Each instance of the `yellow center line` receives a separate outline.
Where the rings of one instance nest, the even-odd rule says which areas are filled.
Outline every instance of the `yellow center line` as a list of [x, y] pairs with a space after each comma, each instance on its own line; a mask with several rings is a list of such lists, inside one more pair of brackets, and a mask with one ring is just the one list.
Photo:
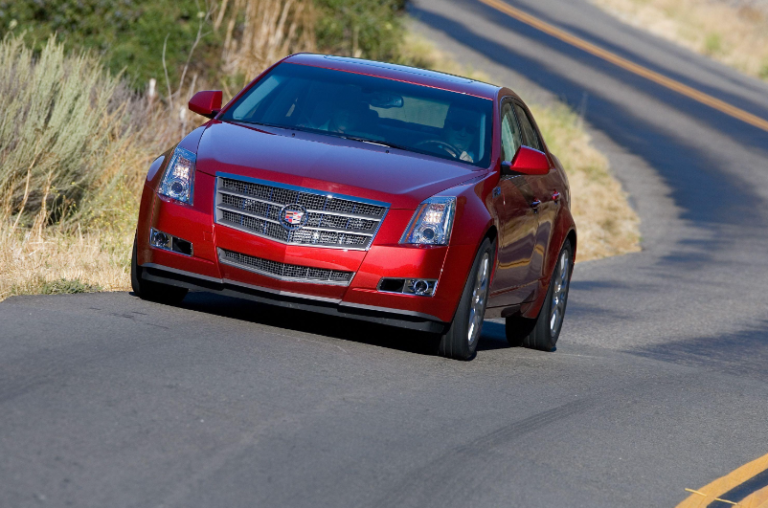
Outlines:
[[743, 500], [738, 504], [739, 508], [768, 508], [768, 486], [750, 495]]
[[637, 64], [571, 34], [545, 22], [500, 0], [478, 0], [481, 2], [526, 24], [633, 73], [646, 78], [656, 83], [749, 124], [768, 132], [768, 120], [764, 119], [668, 77]]
[[697, 490], [689, 489], [684, 490], [693, 493], [675, 508], [705, 508], [714, 501], [722, 501], [740, 508], [768, 508], [768, 487], [751, 494], [740, 502], [734, 502], [720, 497], [732, 489], [768, 469], [768, 454], [767, 454], [741, 467]]

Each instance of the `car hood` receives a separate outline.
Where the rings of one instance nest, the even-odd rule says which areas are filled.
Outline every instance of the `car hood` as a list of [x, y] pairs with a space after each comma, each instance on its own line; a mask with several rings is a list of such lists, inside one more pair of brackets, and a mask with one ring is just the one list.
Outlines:
[[228, 173], [333, 193], [359, 197], [390, 203], [392, 209], [413, 209], [426, 198], [482, 174], [483, 170], [474, 170], [460, 162], [445, 161], [429, 156], [323, 135], [300, 132], [288, 136], [291, 131], [281, 129], [259, 128], [215, 121], [207, 127], [200, 140], [197, 152], [197, 170], [209, 174]]

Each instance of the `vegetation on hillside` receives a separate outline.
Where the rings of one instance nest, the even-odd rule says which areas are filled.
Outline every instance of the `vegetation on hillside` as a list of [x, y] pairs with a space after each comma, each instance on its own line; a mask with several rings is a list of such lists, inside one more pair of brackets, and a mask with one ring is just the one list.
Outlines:
[[86, 49], [99, 56], [113, 75], [122, 72], [130, 86], [141, 91], [152, 77], [162, 83], [166, 69], [171, 83], [178, 83], [191, 53], [189, 76], [196, 74], [214, 83], [225, 69], [228, 75], [253, 70], [247, 66], [233, 69], [233, 61], [243, 60], [245, 54], [256, 59], [275, 58], [274, 50], [287, 53], [317, 48], [325, 52], [391, 61], [396, 55], [403, 31], [402, 20], [406, 0], [113, 0], [38, 0], [34, 1], [0, 0], [0, 39], [8, 34], [23, 34], [26, 43], [41, 51], [51, 34], [56, 34], [67, 50]]

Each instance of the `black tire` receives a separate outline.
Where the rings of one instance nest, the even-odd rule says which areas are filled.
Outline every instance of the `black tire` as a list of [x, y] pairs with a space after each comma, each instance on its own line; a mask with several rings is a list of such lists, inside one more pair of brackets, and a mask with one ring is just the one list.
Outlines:
[[145, 300], [172, 305], [180, 303], [188, 293], [188, 289], [180, 287], [174, 286], [143, 280], [141, 273], [142, 269], [137, 263], [137, 243], [135, 237], [132, 251], [131, 270], [131, 280], [133, 293]]
[[447, 332], [440, 339], [437, 353], [441, 356], [462, 360], [469, 360], [475, 355], [481, 332], [488, 296], [490, 277], [492, 272], [495, 253], [495, 246], [489, 239], [485, 239], [479, 248], [471, 269], [456, 312], [453, 320]]
[[521, 346], [550, 352], [555, 350], [557, 341], [561, 330], [567, 303], [568, 294], [573, 267], [573, 250], [570, 242], [566, 241], [559, 254], [550, 282], [545, 301], [536, 319], [527, 319], [520, 316], [511, 316], [506, 319], [505, 329], [508, 342], [512, 347]]

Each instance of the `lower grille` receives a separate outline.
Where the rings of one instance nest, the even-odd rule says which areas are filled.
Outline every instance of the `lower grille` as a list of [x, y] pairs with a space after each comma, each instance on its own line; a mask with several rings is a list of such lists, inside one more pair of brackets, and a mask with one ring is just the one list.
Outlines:
[[219, 248], [219, 258], [220, 262], [267, 276], [283, 280], [288, 280], [294, 282], [305, 282], [340, 285], [348, 286], [354, 276], [354, 272], [341, 271], [281, 263]]

